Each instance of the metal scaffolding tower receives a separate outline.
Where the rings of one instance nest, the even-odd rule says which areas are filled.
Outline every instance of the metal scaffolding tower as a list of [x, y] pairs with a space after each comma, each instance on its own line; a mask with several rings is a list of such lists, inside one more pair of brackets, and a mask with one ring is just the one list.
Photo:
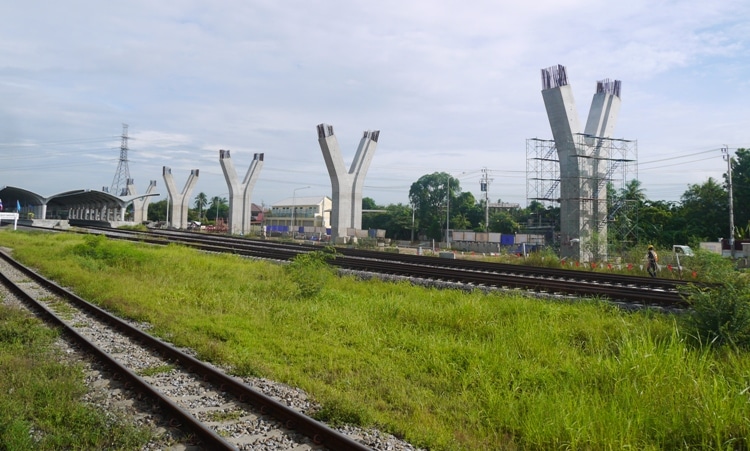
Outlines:
[[119, 196], [127, 195], [128, 188], [127, 187], [128, 181], [130, 177], [128, 165], [128, 138], [128, 125], [123, 123], [123, 131], [121, 137], [120, 156], [117, 169], [110, 188], [109, 192], [114, 195]]
[[560, 192], [560, 185], [559, 162], [554, 140], [544, 140], [536, 138], [531, 138], [526, 140], [526, 193], [527, 203], [532, 200], [540, 202], [546, 207], [550, 207], [555, 203], [559, 202]]
[[[630, 181], [638, 179], [637, 168], [637, 141], [597, 137], [582, 134], [575, 134], [576, 153], [572, 158], [585, 159], [594, 164], [579, 165], [583, 167], [597, 168], [590, 171], [582, 171], [578, 176], [576, 182], [581, 193], [591, 193], [590, 197], [582, 198], [575, 204], [579, 209], [569, 213], [582, 218], [587, 218], [591, 223], [581, 223], [579, 228], [600, 231], [607, 231], [608, 246], [621, 251], [637, 238], [634, 234], [636, 229], [638, 213], [634, 202], [622, 198], [618, 195], [623, 192]], [[544, 140], [536, 138], [526, 139], [526, 193], [527, 201], [538, 201], [548, 208], [560, 202], [560, 173], [558, 155], [554, 140]], [[600, 190], [612, 190], [615, 197], [598, 195]]]

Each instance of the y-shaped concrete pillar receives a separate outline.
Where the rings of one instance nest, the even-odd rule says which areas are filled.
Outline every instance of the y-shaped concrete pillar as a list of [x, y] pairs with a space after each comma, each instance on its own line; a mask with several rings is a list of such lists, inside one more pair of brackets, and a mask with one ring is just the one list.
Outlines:
[[[150, 196], [139, 198], [133, 200], [133, 221], [137, 224], [142, 222], [148, 219], [148, 206], [150, 202]], [[128, 179], [127, 186], [127, 191], [128, 195], [133, 196], [137, 195], [137, 193], [133, 179]], [[156, 180], [151, 180], [149, 186], [146, 191], [146, 194], [151, 194], [156, 187]]]
[[580, 134], [580, 125], [571, 87], [568, 83], [565, 67], [560, 65], [542, 69], [543, 97], [558, 154], [560, 167], [561, 237], [561, 256], [586, 261], [606, 258], [607, 251], [606, 242], [606, 183], [604, 171], [608, 155], [602, 154], [601, 143], [602, 138], [609, 138], [613, 132], [620, 106], [620, 82], [601, 81], [597, 83], [597, 91], [593, 98], [584, 134]]
[[596, 242], [591, 242], [592, 257], [599, 260], [606, 260], [608, 255], [607, 240], [608, 233], [607, 222], [608, 215], [607, 202], [607, 181], [611, 158], [609, 147], [604, 141], [612, 137], [617, 117], [619, 113], [621, 102], [620, 93], [621, 81], [599, 80], [597, 84], [597, 90], [593, 97], [584, 133], [584, 147], [590, 156], [590, 169], [591, 173], [586, 191], [592, 199], [591, 206], [591, 229], [597, 238]]
[[346, 171], [338, 142], [334, 134], [332, 125], [320, 124], [317, 126], [319, 142], [326, 164], [332, 184], [332, 201], [331, 222], [333, 239], [346, 236], [347, 228], [361, 229], [362, 219], [362, 190], [365, 177], [376, 148], [379, 135], [379, 130], [364, 132], [357, 151], [349, 171]]
[[198, 169], [191, 170], [191, 173], [181, 193], [177, 192], [171, 172], [171, 168], [163, 166], [163, 176], [171, 202], [171, 226], [175, 228], [181, 229], [187, 226], [187, 220], [189, 204], [189, 197], [198, 179], [199, 173]]
[[228, 228], [231, 234], [248, 234], [251, 228], [252, 210], [251, 202], [252, 192], [263, 165], [264, 153], [255, 153], [252, 162], [242, 183], [238, 184], [237, 175], [231, 159], [229, 150], [220, 150], [220, 163], [228, 186], [229, 194], [229, 219]]

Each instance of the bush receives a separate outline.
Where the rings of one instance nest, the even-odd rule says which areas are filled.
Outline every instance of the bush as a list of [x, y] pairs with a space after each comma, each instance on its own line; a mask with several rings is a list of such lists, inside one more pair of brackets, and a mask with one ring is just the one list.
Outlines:
[[687, 268], [687, 271], [695, 271], [699, 280], [709, 282], [717, 282], [721, 283], [725, 280], [730, 280], [736, 278], [735, 264], [731, 259], [723, 257], [718, 254], [701, 249], [694, 249], [695, 255], [688, 257], [680, 256], [680, 261], [681, 265]]
[[541, 267], [545, 267], [559, 269], [563, 266], [559, 257], [555, 250], [548, 248], [546, 248], [538, 251], [529, 253], [527, 257], [524, 261], [524, 264]]
[[148, 227], [147, 227], [143, 224], [136, 224], [134, 225], [123, 225], [118, 227], [119, 230], [126, 230], [135, 231], [146, 232], [148, 231]]
[[367, 237], [365, 238], [358, 238], [356, 245], [357, 250], [358, 249], [375, 249], [377, 248], [377, 244], [378, 242], [376, 238]]
[[300, 254], [293, 258], [290, 264], [286, 267], [286, 271], [297, 287], [300, 296], [304, 298], [309, 298], [314, 296], [320, 292], [333, 276], [333, 269], [327, 264], [331, 259], [335, 258], [335, 251], [328, 250], [328, 252], [320, 251], [316, 251]]
[[686, 297], [692, 308], [687, 317], [687, 324], [694, 338], [701, 344], [710, 344], [720, 346], [728, 345], [740, 348], [750, 348], [750, 284], [747, 279], [735, 276], [724, 283], [706, 287], [704, 286], [690, 285], [685, 289]]
[[75, 255], [88, 262], [87, 266], [91, 268], [104, 266], [115, 267], [137, 267], [147, 258], [145, 253], [136, 247], [130, 245], [126, 242], [107, 239], [104, 235], [98, 235], [93, 234], [84, 236], [84, 243], [78, 244], [71, 248], [71, 252]]

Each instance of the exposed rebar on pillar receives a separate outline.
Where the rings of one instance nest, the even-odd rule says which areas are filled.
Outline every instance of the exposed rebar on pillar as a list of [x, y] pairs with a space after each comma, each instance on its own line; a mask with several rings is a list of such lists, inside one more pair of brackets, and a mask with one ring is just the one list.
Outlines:
[[163, 166], [163, 176], [171, 202], [171, 215], [172, 221], [171, 226], [178, 229], [184, 228], [187, 224], [187, 220], [189, 205], [189, 197], [198, 179], [199, 173], [198, 169], [191, 170], [191, 173], [182, 191], [177, 193], [170, 167]]
[[594, 259], [605, 260], [608, 254], [607, 243], [608, 230], [607, 225], [608, 210], [607, 197], [607, 183], [611, 157], [609, 139], [612, 135], [621, 104], [620, 97], [621, 82], [617, 80], [612, 81], [605, 79], [597, 82], [596, 92], [593, 97], [584, 133], [584, 145], [579, 147], [581, 153], [590, 157], [590, 176], [584, 184], [584, 191], [583, 196], [591, 198], [591, 228], [590, 232], [592, 239], [590, 243], [591, 253]]
[[332, 184], [332, 206], [331, 217], [332, 239], [347, 236], [347, 229], [361, 229], [362, 219], [362, 191], [366, 174], [376, 149], [379, 136], [379, 130], [369, 131], [364, 132], [349, 171], [346, 171], [338, 141], [334, 134], [332, 125], [320, 124], [317, 127], [319, 143], [323, 154]]
[[233, 164], [231, 158], [229, 150], [220, 150], [220, 162], [229, 191], [229, 214], [228, 229], [230, 234], [249, 234], [251, 229], [252, 211], [251, 199], [254, 186], [260, 174], [264, 159], [264, 153], [255, 153], [251, 164], [242, 183], [238, 183], [237, 175]]

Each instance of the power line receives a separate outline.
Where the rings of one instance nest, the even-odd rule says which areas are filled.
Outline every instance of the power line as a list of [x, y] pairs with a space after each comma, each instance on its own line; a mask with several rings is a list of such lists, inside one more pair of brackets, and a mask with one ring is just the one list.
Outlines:
[[74, 138], [70, 139], [41, 142], [32, 142], [26, 143], [22, 142], [14, 143], [0, 143], [0, 148], [11, 147], [25, 148], [42, 146], [65, 145], [84, 144], [89, 143], [104, 142], [111, 141], [114, 137], [98, 137], [96, 138]]
[[[672, 167], [676, 166], [689, 164], [691, 163], [709, 160], [713, 160], [716, 158], [712, 157], [708, 157], [710, 158], [705, 158], [679, 163], [674, 163], [661, 166], [657, 166], [646, 168], [641, 168], [639, 163], [639, 170], [649, 171], [654, 169], [658, 169], [668, 167]], [[668, 161], [666, 160], [658, 160], [661, 161]]]
[[[717, 148], [698, 152], [671, 157], [661, 159], [642, 162], [639, 162], [639, 166], [649, 164], [665, 161], [672, 161], [676, 159], [682, 158], [686, 158], [692, 156], [721, 151], [721, 149]], [[703, 161], [701, 160], [695, 160], [698, 161]]]

